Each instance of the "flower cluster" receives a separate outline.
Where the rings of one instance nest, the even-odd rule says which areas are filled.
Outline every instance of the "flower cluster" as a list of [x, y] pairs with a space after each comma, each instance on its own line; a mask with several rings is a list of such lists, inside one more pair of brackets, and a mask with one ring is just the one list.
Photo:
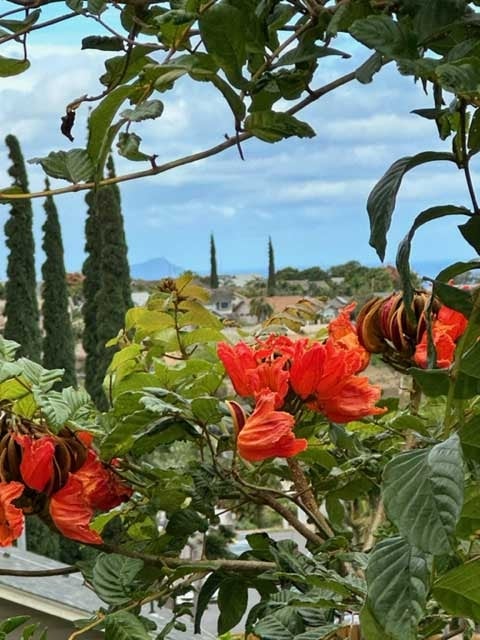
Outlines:
[[357, 318], [358, 336], [361, 343], [369, 353], [382, 353], [384, 358], [393, 365], [403, 368], [415, 365], [426, 368], [427, 364], [428, 335], [425, 314], [427, 304], [431, 304], [432, 317], [432, 337], [437, 356], [436, 365], [441, 368], [448, 368], [453, 360], [456, 343], [465, 330], [468, 320], [463, 314], [439, 303], [435, 300], [431, 301], [429, 292], [415, 292], [413, 299], [411, 309], [408, 313], [401, 293], [394, 293], [384, 298], [376, 297], [367, 302], [360, 311]]
[[349, 317], [355, 305], [349, 305], [329, 326], [329, 337], [325, 342], [311, 341], [304, 339], [293, 340], [286, 336], [271, 335], [265, 340], [260, 340], [251, 346], [241, 342], [233, 346], [225, 343], [218, 344], [218, 353], [238, 395], [252, 398], [257, 402], [252, 414], [248, 419], [238, 403], [229, 403], [237, 431], [237, 449], [240, 456], [247, 460], [256, 461], [276, 456], [287, 457], [295, 455], [306, 448], [307, 441], [295, 437], [293, 430], [295, 423], [295, 414], [304, 407], [322, 414], [331, 421], [344, 423], [370, 415], [382, 414], [385, 410], [375, 406], [381, 395], [380, 388], [370, 384], [368, 377], [356, 375], [364, 370], [369, 361], [369, 354], [359, 343], [355, 328]]
[[74, 432], [65, 427], [57, 434], [51, 433], [43, 427], [27, 421], [19, 421], [5, 413], [1, 416], [0, 465], [0, 546], [8, 546], [21, 535], [24, 525], [24, 515], [37, 514], [48, 520], [65, 536], [84, 543], [100, 544], [103, 540], [89, 525], [96, 510], [109, 510], [131, 497], [132, 489], [123, 483], [112, 468], [101, 461], [92, 447], [93, 436], [86, 432]]

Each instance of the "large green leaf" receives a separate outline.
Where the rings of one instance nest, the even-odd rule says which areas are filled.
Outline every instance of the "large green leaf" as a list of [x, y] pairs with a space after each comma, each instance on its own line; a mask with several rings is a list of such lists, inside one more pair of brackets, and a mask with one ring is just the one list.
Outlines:
[[414, 222], [405, 238], [400, 243], [397, 250], [396, 265], [402, 280], [405, 305], [408, 307], [412, 300], [413, 292], [409, 260], [410, 258], [411, 245], [416, 231], [423, 225], [433, 220], [451, 215], [456, 215], [471, 216], [472, 214], [467, 208], [454, 205], [444, 205], [432, 207], [423, 211], [415, 218]]
[[105, 640], [151, 640], [151, 636], [137, 616], [126, 611], [117, 611], [119, 612], [107, 615], [105, 619]]
[[27, 70], [30, 66], [30, 62], [26, 59], [24, 60], [4, 57], [0, 55], [0, 77], [8, 77], [20, 74]]
[[433, 585], [433, 593], [435, 597], [440, 604], [446, 611], [455, 616], [462, 616], [476, 620], [480, 619], [480, 559], [475, 559], [455, 568], [439, 578]]
[[153, 100], [149, 100], [136, 105], [134, 109], [127, 109], [121, 112], [120, 116], [129, 121], [139, 122], [148, 119], [154, 119], [161, 116], [163, 112], [164, 106], [161, 100], [155, 99]]
[[388, 56], [395, 57], [417, 57], [416, 48], [415, 36], [412, 31], [405, 29], [397, 22], [393, 20], [390, 16], [382, 15], [374, 15], [364, 19], [356, 20], [351, 26], [349, 30], [350, 34], [357, 40], [368, 47]]
[[439, 81], [443, 88], [456, 94], [468, 97], [478, 95], [478, 91], [480, 84], [480, 60], [475, 57], [469, 57], [458, 60], [437, 66], [436, 71]]
[[444, 33], [447, 27], [453, 23], [463, 15], [465, 11], [465, 3], [454, 0], [429, 0], [421, 3], [417, 12], [414, 18], [413, 25], [414, 29], [422, 43], [434, 36], [438, 36], [439, 32]]
[[398, 536], [383, 540], [375, 548], [370, 557], [366, 573], [370, 606], [377, 622], [384, 629], [386, 634], [398, 640], [417, 640], [416, 628], [424, 613], [429, 585], [429, 571], [426, 555], [412, 546], [403, 538]]
[[95, 175], [97, 179], [102, 177], [104, 167], [116, 130], [112, 129], [111, 125], [114, 118], [124, 101], [132, 95], [135, 89], [128, 85], [126, 86], [120, 86], [110, 92], [90, 114], [88, 126], [89, 131], [87, 147], [87, 152], [93, 163], [95, 163], [94, 168]]
[[221, 635], [227, 632], [240, 622], [247, 607], [248, 601], [248, 589], [245, 581], [240, 578], [232, 578], [225, 579], [220, 585], [218, 597], [218, 606], [220, 613], [218, 620], [218, 634]]
[[138, 573], [142, 570], [144, 564], [142, 560], [127, 557], [117, 554], [107, 554], [103, 553], [98, 556], [93, 569], [93, 584], [96, 593], [104, 602], [114, 605], [120, 605], [128, 602], [131, 598], [134, 591], [133, 582]]
[[412, 367], [408, 369], [408, 373], [412, 376], [421, 389], [424, 394], [429, 397], [447, 396], [449, 387], [449, 376], [447, 371], [443, 369], [432, 369], [428, 370], [424, 369]]
[[248, 84], [242, 74], [242, 67], [246, 63], [247, 55], [245, 38], [246, 24], [246, 19], [242, 10], [222, 0], [202, 14], [198, 22], [202, 39], [206, 49], [222, 69], [230, 82], [239, 89], [245, 89]]
[[411, 156], [404, 157], [393, 163], [371, 192], [368, 199], [367, 208], [370, 220], [370, 245], [375, 248], [380, 258], [384, 259], [387, 242], [386, 238], [390, 225], [398, 191], [405, 173], [413, 168], [426, 163], [440, 160], [455, 162], [455, 156], [451, 153], [428, 151]]
[[295, 611], [293, 607], [282, 607], [258, 622], [254, 629], [254, 633], [259, 636], [262, 640], [293, 640], [299, 635], [305, 631], [304, 625], [299, 614]]
[[4, 620], [0, 623], [0, 632], [7, 634], [11, 633], [13, 631], [30, 620], [30, 616], [26, 615], [17, 616], [8, 618]]
[[438, 555], [451, 552], [451, 537], [455, 530], [462, 508], [464, 479], [463, 474], [463, 459], [459, 437], [455, 435], [429, 449], [416, 450], [401, 454], [391, 460], [384, 469], [383, 492], [385, 507], [389, 518], [397, 527], [401, 534], [413, 545], [426, 552]]
[[58, 430], [65, 425], [70, 416], [70, 409], [61, 392], [53, 391], [46, 393], [33, 387], [34, 398], [42, 413], [46, 419], [48, 424], [55, 430]]
[[195, 634], [201, 633], [201, 620], [205, 611], [210, 603], [213, 596], [218, 589], [224, 577], [220, 572], [210, 573], [210, 575], [203, 584], [198, 595], [194, 621], [194, 630]]
[[93, 178], [94, 168], [90, 155], [83, 149], [73, 149], [66, 152], [64, 151], [52, 152], [46, 157], [38, 157], [30, 159], [28, 162], [34, 164], [40, 164], [46, 173], [52, 177], [66, 180], [75, 184], [79, 182], [91, 180]]
[[310, 138], [316, 135], [313, 129], [305, 122], [301, 121], [286, 113], [267, 111], [256, 111], [248, 116], [245, 121], [245, 129], [261, 140], [271, 143], [293, 136]]

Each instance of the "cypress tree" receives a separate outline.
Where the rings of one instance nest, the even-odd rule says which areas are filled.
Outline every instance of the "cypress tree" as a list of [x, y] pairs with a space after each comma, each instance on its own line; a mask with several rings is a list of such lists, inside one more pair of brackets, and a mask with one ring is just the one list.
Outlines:
[[[44, 205], [46, 218], [42, 228], [44, 233], [42, 246], [46, 256], [46, 260], [42, 266], [43, 286], [43, 326], [45, 334], [43, 342], [43, 365], [47, 368], [64, 368], [65, 372], [62, 382], [62, 386], [76, 386], [74, 339], [68, 305], [68, 291], [64, 261], [64, 253], [60, 226], [57, 210], [52, 196], [47, 196]], [[49, 184], [47, 179], [45, 188], [49, 190]]]
[[107, 186], [98, 191], [96, 204], [100, 221], [101, 233], [101, 270], [100, 287], [96, 295], [97, 315], [97, 364], [96, 394], [94, 398], [100, 408], [106, 408], [106, 402], [102, 388], [102, 384], [105, 374], [114, 352], [115, 348], [105, 346], [106, 342], [117, 335], [118, 331], [124, 326], [125, 313], [131, 304], [130, 285], [130, 278], [127, 254], [127, 248], [121, 211], [119, 205], [119, 200], [115, 190]]
[[[5, 338], [17, 341], [21, 346], [18, 354], [40, 362], [41, 350], [41, 337], [39, 325], [39, 314], [36, 287], [36, 277], [34, 256], [33, 219], [33, 213], [30, 199], [13, 201], [10, 210], [10, 215], [5, 225], [6, 244], [9, 249], [7, 269], [7, 280], [5, 292], [6, 301], [4, 313], [7, 318], [4, 333]], [[9, 175], [13, 178], [13, 186], [19, 187], [23, 193], [29, 191], [27, 174], [24, 161], [18, 139], [12, 135], [8, 135], [5, 140], [9, 153], [9, 157], [12, 163], [8, 171]]]
[[[98, 407], [102, 409], [106, 408], [107, 404], [102, 385], [104, 377], [114, 351], [113, 347], [106, 349], [105, 343], [117, 334], [124, 325], [124, 317], [127, 310], [132, 304], [131, 297], [130, 276], [119, 189], [116, 185], [108, 185], [88, 194], [86, 200], [88, 207], [86, 226], [86, 244], [85, 248], [87, 255], [83, 268], [85, 278], [83, 288], [85, 301], [83, 306], [84, 326], [83, 344], [86, 354], [86, 387]], [[115, 176], [113, 163], [110, 158], [108, 165], [109, 177]]]
[[86, 258], [84, 262], [82, 271], [84, 276], [83, 287], [84, 303], [82, 309], [84, 324], [82, 343], [86, 355], [85, 366], [85, 387], [93, 398], [97, 397], [96, 388], [96, 373], [98, 366], [97, 341], [97, 300], [96, 295], [100, 286], [101, 268], [101, 242], [100, 223], [95, 204], [97, 195], [95, 191], [91, 191], [86, 195], [87, 213], [85, 228], [86, 241], [85, 246]]
[[275, 295], [276, 281], [275, 273], [274, 252], [271, 237], [269, 237], [268, 248], [268, 268], [267, 291], [267, 295], [271, 296]]
[[219, 285], [217, 269], [216, 250], [215, 246], [214, 237], [212, 233], [210, 236], [210, 263], [211, 267], [210, 272], [210, 287], [215, 290]]

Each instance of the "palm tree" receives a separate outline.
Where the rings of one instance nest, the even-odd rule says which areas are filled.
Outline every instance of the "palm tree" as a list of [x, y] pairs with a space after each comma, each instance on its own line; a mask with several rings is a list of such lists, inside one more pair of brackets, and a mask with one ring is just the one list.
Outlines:
[[260, 323], [271, 317], [274, 311], [273, 307], [262, 297], [258, 298], [251, 299], [249, 311], [251, 315], [254, 315], [259, 323]]

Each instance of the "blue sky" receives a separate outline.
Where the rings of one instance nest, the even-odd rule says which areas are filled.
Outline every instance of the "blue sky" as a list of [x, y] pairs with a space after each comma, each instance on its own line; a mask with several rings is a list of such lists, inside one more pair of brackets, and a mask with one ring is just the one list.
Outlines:
[[[131, 264], [162, 256], [183, 267], [206, 272], [209, 267], [209, 233], [215, 235], [220, 272], [255, 270], [266, 266], [268, 235], [273, 239], [277, 267], [317, 265], [327, 266], [353, 259], [369, 264], [379, 264], [375, 252], [368, 245], [368, 224], [365, 204], [369, 191], [390, 164], [398, 158], [427, 149], [449, 149], [449, 142], [438, 141], [433, 124], [410, 113], [411, 109], [432, 105], [418, 84], [399, 76], [391, 65], [376, 76], [372, 85], [352, 83], [321, 99], [298, 116], [311, 124], [318, 136], [306, 140], [290, 139], [273, 145], [251, 140], [244, 145], [245, 162], [241, 161], [236, 150], [146, 180], [124, 183], [121, 188]], [[28, 72], [15, 78], [4, 79], [0, 104], [1, 139], [11, 132], [19, 137], [26, 158], [47, 154], [51, 150], [70, 149], [70, 142], [60, 134], [58, 124], [68, 102], [83, 94], [96, 92], [105, 54], [80, 51], [81, 36], [100, 31], [93, 22], [80, 19], [59, 24], [54, 30], [34, 34], [31, 43], [32, 65]], [[232, 131], [231, 117], [225, 105], [207, 84], [181, 79], [174, 90], [157, 96], [165, 102], [165, 113], [156, 121], [141, 124], [136, 130], [144, 139], [144, 151], [158, 154], [160, 163], [216, 144]], [[462, 175], [449, 163], [436, 163], [414, 171], [404, 180], [390, 236], [387, 261], [394, 261], [395, 248], [418, 212], [435, 204], [469, 205]], [[440, 264], [474, 257], [456, 229], [454, 220], [445, 220], [418, 232], [412, 257], [423, 275], [434, 275], [432, 263]], [[62, 221], [67, 269], [80, 270], [83, 258], [84, 193], [59, 196], [56, 201]], [[314, 87], [348, 71], [369, 54], [361, 46], [347, 45], [354, 55], [352, 60], [327, 58], [322, 61]], [[42, 203], [34, 201], [37, 262], [42, 262], [40, 228], [43, 221]], [[86, 105], [78, 113], [74, 147], [84, 143]], [[43, 177], [40, 167], [29, 165], [31, 189], [41, 189]], [[144, 163], [127, 163], [117, 157], [117, 172], [145, 169]], [[6, 186], [8, 159], [0, 150], [0, 177]], [[0, 277], [5, 272], [6, 255], [3, 240], [0, 236]], [[4, 224], [8, 208], [0, 207], [0, 226]], [[14, 44], [4, 52], [14, 54]]]

